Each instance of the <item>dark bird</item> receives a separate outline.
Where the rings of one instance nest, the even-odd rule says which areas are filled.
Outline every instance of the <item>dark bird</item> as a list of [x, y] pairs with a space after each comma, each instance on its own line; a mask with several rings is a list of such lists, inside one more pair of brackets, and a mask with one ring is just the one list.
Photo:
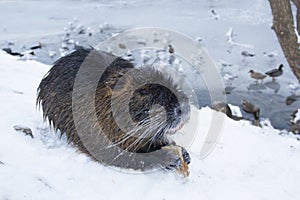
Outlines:
[[242, 56], [247, 57], [253, 57], [256, 55], [247, 51], [242, 51], [241, 54]]
[[251, 69], [249, 72], [250, 73], [250, 77], [256, 80], [262, 80], [263, 82], [263, 79], [267, 76], [263, 74], [262, 73], [256, 72], [255, 71]]
[[283, 73], [283, 69], [282, 71], [283, 65], [284, 64], [280, 64], [279, 68], [277, 69], [273, 69], [265, 73], [266, 74], [270, 76], [270, 78], [271, 76], [274, 81], [275, 79], [275, 77], [281, 76]]
[[214, 9], [211, 10], [212, 16], [213, 16], [215, 20], [219, 20], [220, 18], [220, 17]]
[[171, 54], [173, 54], [175, 51], [173, 47], [171, 46], [173, 45], [169, 45], [168, 53], [169, 52]]
[[257, 120], [259, 120], [260, 114], [260, 109], [251, 103], [245, 100], [243, 100], [242, 105], [243, 110], [248, 113], [253, 114], [254, 118]]
[[300, 123], [296, 123], [296, 124], [291, 125], [289, 129], [289, 131], [295, 133], [296, 134], [300, 134]]
[[230, 86], [226, 86], [224, 92], [223, 90], [223, 94], [231, 94], [232, 92], [235, 88], [236, 87]]
[[32, 50], [41, 49], [42, 48], [42, 44], [41, 43], [37, 43], [39, 44], [33, 46], [28, 49]]
[[289, 96], [288, 96], [285, 101], [286, 105], [291, 105], [292, 104], [300, 98], [300, 95], [297, 95], [293, 94]]
[[14, 56], [18, 56], [23, 57], [21, 56], [25, 55], [17, 52], [13, 52], [11, 48], [3, 48], [2, 50], [6, 52], [6, 53], [11, 55]]

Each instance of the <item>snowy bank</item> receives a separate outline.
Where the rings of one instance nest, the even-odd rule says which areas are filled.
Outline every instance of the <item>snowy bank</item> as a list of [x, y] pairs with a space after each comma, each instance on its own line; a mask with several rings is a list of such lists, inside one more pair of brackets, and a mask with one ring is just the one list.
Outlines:
[[[248, 122], [244, 121], [237, 122], [226, 118], [221, 138], [213, 152], [204, 159], [199, 159], [200, 144], [196, 138], [190, 149], [192, 162], [190, 166], [191, 175], [185, 179], [173, 172], [158, 171], [150, 173], [126, 173], [120, 170], [102, 166], [86, 156], [79, 153], [63, 139], [59, 139], [43, 120], [41, 112], [36, 109], [36, 89], [41, 79], [51, 67], [34, 61], [20, 61], [0, 51], [0, 128], [0, 199], [129, 199], [244, 199], [267, 199], [290, 200], [299, 198], [300, 172], [300, 143], [294, 137], [287, 135], [279, 135], [280, 131], [268, 127], [260, 128], [251, 126]], [[198, 112], [200, 117], [201, 134], [207, 131], [212, 110], [208, 108], [203, 108]], [[13, 125], [22, 125], [32, 128], [34, 139], [14, 130]]]

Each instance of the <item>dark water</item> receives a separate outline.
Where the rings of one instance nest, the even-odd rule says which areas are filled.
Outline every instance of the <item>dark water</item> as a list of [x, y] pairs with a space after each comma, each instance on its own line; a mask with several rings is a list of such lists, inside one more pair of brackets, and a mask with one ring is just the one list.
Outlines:
[[291, 105], [287, 105], [286, 102], [287, 97], [277, 94], [270, 94], [257, 91], [238, 91], [238, 90], [227, 96], [227, 101], [232, 104], [238, 105], [241, 107], [242, 100], [245, 99], [251, 102], [260, 108], [261, 118], [269, 118], [272, 124], [275, 128], [282, 129], [289, 129], [290, 114], [297, 109], [300, 108], [300, 100], [295, 100]]
[[[300, 108], [300, 95], [290, 94], [285, 96], [281, 94], [262, 91], [261, 92], [261, 88], [268, 87], [265, 85], [274, 86], [275, 90], [276, 90], [280, 84], [279, 82], [275, 82], [271, 81], [263, 84], [251, 83], [248, 85], [251, 90], [240, 90], [245, 87], [243, 85], [237, 86], [230, 86], [235, 89], [225, 96], [227, 103], [235, 105], [240, 107], [242, 114], [246, 119], [252, 120], [254, 119], [252, 115], [250, 115], [242, 110], [242, 101], [246, 100], [250, 102], [256, 106], [260, 108], [260, 118], [266, 118], [270, 119], [272, 126], [278, 129], [286, 129], [288, 130], [290, 126], [289, 121], [290, 123], [291, 114], [296, 110]], [[213, 103], [210, 96], [208, 91], [204, 89], [205, 90], [197, 90], [197, 95], [199, 107], [211, 105]]]

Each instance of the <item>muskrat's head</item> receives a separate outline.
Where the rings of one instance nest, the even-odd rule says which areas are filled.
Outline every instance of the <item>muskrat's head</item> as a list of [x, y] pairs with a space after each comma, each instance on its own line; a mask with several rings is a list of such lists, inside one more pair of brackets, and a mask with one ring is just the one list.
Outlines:
[[134, 81], [139, 81], [143, 76], [146, 83], [136, 87], [136, 88], [132, 94], [129, 103], [129, 111], [131, 119], [140, 126], [144, 126], [150, 135], [146, 135], [149, 137], [155, 136], [156, 137], [162, 137], [166, 134], [172, 134], [179, 130], [189, 118], [190, 112], [190, 105], [187, 97], [179, 87], [175, 84], [174, 84], [172, 79], [167, 77], [153, 68], [146, 69], [139, 69], [132, 79]]

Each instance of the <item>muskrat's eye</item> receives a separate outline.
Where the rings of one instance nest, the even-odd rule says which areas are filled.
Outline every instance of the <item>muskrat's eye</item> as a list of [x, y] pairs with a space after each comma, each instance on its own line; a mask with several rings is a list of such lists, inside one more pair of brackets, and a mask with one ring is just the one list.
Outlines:
[[177, 109], [177, 112], [180, 116], [181, 114], [181, 109]]
[[180, 108], [176, 107], [174, 110], [174, 112], [177, 116], [181, 116], [181, 112], [182, 113]]

